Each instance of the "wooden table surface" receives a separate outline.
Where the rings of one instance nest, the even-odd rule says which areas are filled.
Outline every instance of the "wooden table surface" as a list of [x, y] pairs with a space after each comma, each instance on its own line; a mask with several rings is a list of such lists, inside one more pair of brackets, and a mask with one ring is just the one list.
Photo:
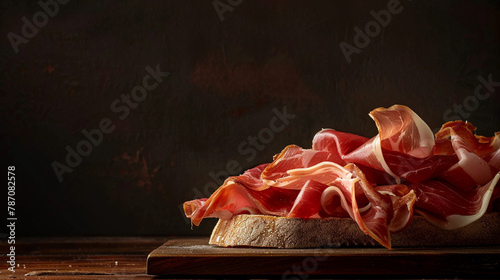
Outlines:
[[397, 247], [391, 250], [381, 247], [343, 247], [291, 249], [238, 247], [236, 248], [226, 248], [208, 245], [208, 238], [172, 238], [151, 253], [148, 258], [148, 273], [167, 276], [174, 278], [181, 276], [193, 278], [212, 277], [248, 277], [260, 279], [269, 277], [281, 279], [304, 279], [313, 277], [334, 278], [381, 278], [385, 279], [426, 278], [487, 278], [500, 279], [500, 246], [436, 247], [413, 247], [409, 248]]
[[78, 238], [22, 238], [16, 239], [16, 262], [15, 273], [9, 272], [7, 264], [4, 260], [10, 246], [5, 241], [0, 244], [2, 259], [0, 266], [0, 279], [26, 279], [30, 280], [41, 279], [61, 280], [74, 279], [154, 279], [153, 275], [147, 275], [146, 261], [149, 253], [166, 241], [167, 237], [98, 237]]
[[[207, 238], [128, 237], [77, 237], [73, 238], [20, 238], [16, 240], [16, 265], [14, 274], [7, 270], [8, 266], [4, 260], [10, 246], [5, 242], [0, 243], [2, 258], [0, 266], [0, 279], [51, 279], [55, 280], [74, 279], [153, 279], [176, 278], [206, 278], [219, 279], [256, 277], [260, 279], [270, 277], [268, 275], [256, 273], [250, 276], [242, 275], [236, 271], [264, 271], [262, 267], [267, 266], [285, 272], [287, 267], [292, 271], [294, 262], [305, 271], [308, 266], [318, 266], [314, 272], [301, 276], [279, 273], [270, 276], [281, 279], [340, 278], [416, 278], [493, 278], [498, 279], [496, 271], [500, 270], [500, 248], [496, 247], [398, 249], [391, 251], [380, 248], [302, 249], [290, 250], [255, 248], [222, 248], [206, 245]], [[170, 275], [160, 276], [148, 275], [148, 272], [168, 271]], [[339, 273], [326, 276], [325, 272], [334, 265]], [[386, 261], [390, 260], [397, 267], [388, 271]], [[367, 274], [371, 268], [373, 272], [386, 271], [385, 275]], [[433, 268], [436, 274], [412, 274], [419, 271], [430, 272]], [[207, 272], [220, 271], [220, 275], [207, 274]], [[312, 253], [307, 250], [317, 250]], [[313, 256], [317, 262], [312, 261]]]

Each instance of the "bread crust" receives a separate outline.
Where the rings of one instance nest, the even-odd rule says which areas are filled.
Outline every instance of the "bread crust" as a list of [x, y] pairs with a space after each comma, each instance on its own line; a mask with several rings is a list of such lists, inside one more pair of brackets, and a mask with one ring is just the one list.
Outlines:
[[[243, 246], [258, 247], [289, 248], [336, 247], [365, 246], [369, 247], [380, 246], [375, 240], [361, 231], [355, 221], [349, 218], [307, 219], [279, 217], [262, 215], [236, 215], [228, 220], [219, 220], [212, 233], [209, 244], [227, 247]], [[443, 230], [433, 225], [421, 216], [414, 216], [410, 225], [402, 232], [391, 234], [392, 247], [479, 246], [500, 245], [500, 212], [485, 215], [475, 222], [467, 226], [454, 230]]]

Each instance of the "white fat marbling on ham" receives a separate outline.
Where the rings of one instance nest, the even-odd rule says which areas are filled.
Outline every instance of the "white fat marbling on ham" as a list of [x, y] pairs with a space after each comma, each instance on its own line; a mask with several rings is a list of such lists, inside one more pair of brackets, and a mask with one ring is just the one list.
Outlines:
[[400, 177], [393, 173], [393, 172], [389, 167], [384, 158], [384, 156], [382, 150], [380, 137], [378, 134], [374, 139], [372, 143], [373, 147], [373, 154], [377, 161], [380, 166], [381, 166], [382, 170], [394, 177], [397, 183], [400, 183], [401, 181]]
[[[480, 218], [485, 214], [488, 207], [494, 190], [500, 179], [500, 173], [498, 173], [490, 182], [478, 188], [474, 195], [467, 197], [467, 202], [456, 206], [457, 209], [463, 208], [459, 211], [464, 211], [468, 208], [472, 209], [472, 214], [467, 215], [465, 214], [451, 214], [444, 217], [428, 211], [424, 208], [416, 209], [418, 213], [427, 218], [428, 221], [441, 228], [451, 230], [466, 226], [474, 222]], [[454, 201], [447, 200], [449, 201], [446, 203], [454, 203]]]
[[497, 169], [500, 169], [500, 149], [492, 153], [491, 157], [488, 162], [489, 165]]
[[469, 150], [459, 141], [452, 141], [455, 147], [455, 143], [460, 142], [457, 144], [456, 153], [459, 159], [458, 165], [451, 168], [457, 168], [459, 167], [464, 170], [466, 174], [472, 178], [478, 185], [486, 184], [492, 176], [490, 165], [484, 160]]
[[347, 201], [344, 194], [343, 193], [338, 187], [334, 186], [330, 186], [322, 193], [321, 200], [321, 204], [323, 211], [330, 215], [337, 214], [329, 209], [335, 208], [339, 205], [334, 205], [332, 208], [332, 205], [337, 201], [336, 198], [338, 198], [339, 199], [340, 205], [343, 209], [343, 210], [347, 212], [350, 217], [354, 217], [353, 216], [352, 210], [350, 205]]
[[343, 155], [343, 160], [350, 162], [366, 165], [387, 173], [394, 177], [398, 183], [402, 181], [400, 178], [389, 166], [384, 156], [384, 150], [386, 150], [398, 152], [419, 158], [424, 158], [432, 155], [434, 143], [434, 136], [431, 130], [428, 126], [419, 116], [406, 106], [399, 105], [395, 105], [389, 108], [379, 108], [370, 112], [370, 116], [375, 122], [379, 133], [374, 137], [349, 154]]

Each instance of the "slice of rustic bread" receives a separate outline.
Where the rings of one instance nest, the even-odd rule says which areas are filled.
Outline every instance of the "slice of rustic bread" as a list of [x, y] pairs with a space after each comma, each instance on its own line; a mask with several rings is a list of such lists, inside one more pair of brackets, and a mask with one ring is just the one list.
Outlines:
[[[290, 218], [260, 215], [237, 215], [228, 220], [219, 220], [212, 233], [209, 244], [217, 245], [225, 247], [240, 246], [285, 248], [304, 248], [328, 246], [338, 247], [343, 246], [381, 246], [373, 239], [361, 231], [356, 223], [349, 218], [310, 219]], [[402, 232], [391, 234], [391, 242], [393, 247], [442, 246], [475, 246], [500, 245], [500, 213], [485, 214], [481, 219], [465, 227], [454, 230], [443, 230], [433, 225], [421, 216], [414, 216], [410, 225]]]

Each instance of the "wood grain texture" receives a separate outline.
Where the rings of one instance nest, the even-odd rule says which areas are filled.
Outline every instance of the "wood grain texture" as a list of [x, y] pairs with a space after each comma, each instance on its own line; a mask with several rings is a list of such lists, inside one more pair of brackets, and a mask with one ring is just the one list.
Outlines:
[[244, 275], [261, 276], [266, 275], [279, 276], [285, 279], [292, 279], [296, 274], [300, 277], [305, 275], [347, 277], [431, 277], [437, 278], [444, 277], [498, 277], [500, 269], [500, 247], [456, 247], [434, 248], [398, 248], [391, 250], [380, 248], [325, 248], [303, 249], [239, 248], [226, 248], [208, 245], [208, 238], [181, 238], [170, 240], [152, 252], [148, 257], [147, 265], [149, 274], [156, 274], [174, 278], [179, 275], [198, 276], [232, 276]]
[[[14, 274], [7, 269], [7, 265], [4, 261], [0, 267], [0, 279], [48, 279], [53, 280], [84, 279], [150, 279], [154, 277], [146, 274], [146, 259], [149, 252], [166, 241], [164, 237], [150, 237], [146, 238], [132, 237], [87, 237], [85, 238], [23, 238], [16, 240], [16, 265]], [[11, 245], [3, 241], [0, 245], [0, 251], [5, 254]]]

